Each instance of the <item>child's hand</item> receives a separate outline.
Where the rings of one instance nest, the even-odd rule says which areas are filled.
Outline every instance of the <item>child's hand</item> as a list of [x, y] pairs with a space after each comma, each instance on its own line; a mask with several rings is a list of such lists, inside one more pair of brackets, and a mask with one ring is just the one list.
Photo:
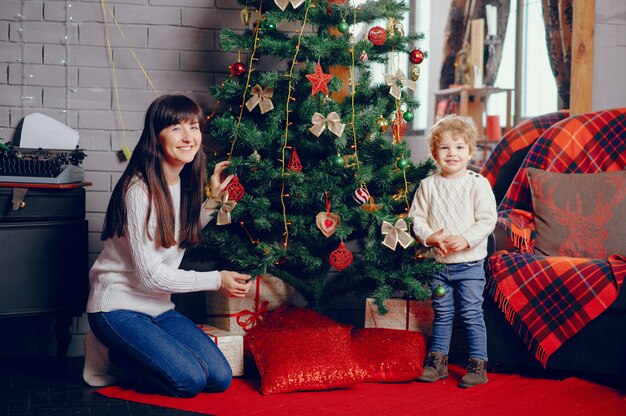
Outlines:
[[221, 281], [220, 292], [229, 297], [245, 297], [252, 284], [251, 276], [230, 271], [220, 271]]
[[444, 238], [443, 243], [449, 252], [458, 252], [463, 250], [469, 248], [469, 244], [465, 238], [461, 235], [449, 235]]
[[445, 256], [448, 251], [445, 243], [444, 230], [443, 228], [428, 236], [426, 240], [426, 244], [435, 248], [440, 255]]

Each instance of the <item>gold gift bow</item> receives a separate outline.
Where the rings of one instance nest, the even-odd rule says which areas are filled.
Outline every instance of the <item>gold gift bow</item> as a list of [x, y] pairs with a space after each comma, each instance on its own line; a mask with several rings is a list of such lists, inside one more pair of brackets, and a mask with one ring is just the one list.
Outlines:
[[333, 112], [329, 113], [327, 117], [317, 112], [313, 114], [312, 119], [313, 126], [308, 129], [317, 137], [321, 135], [328, 125], [328, 129], [337, 136], [341, 136], [345, 128], [345, 124], [341, 123], [341, 118], [337, 112]]
[[275, 4], [284, 12], [286, 8], [289, 3], [291, 3], [294, 9], [298, 8], [305, 0], [274, 0]]
[[381, 227], [381, 232], [385, 237], [382, 244], [395, 251], [398, 242], [405, 250], [413, 241], [411, 235], [407, 232], [408, 228], [406, 221], [403, 219], [398, 219], [394, 225], [384, 220]]
[[274, 89], [267, 87], [264, 90], [258, 83], [251, 89], [251, 97], [246, 103], [246, 108], [251, 112], [258, 104], [262, 115], [275, 108], [271, 99], [273, 96]]
[[232, 200], [228, 200], [228, 192], [223, 193], [222, 203], [220, 208], [217, 214], [216, 225], [227, 225], [231, 223], [231, 217], [230, 213], [234, 208], [237, 204], [237, 202]]
[[401, 89], [397, 82], [399, 82], [404, 85], [411, 90], [415, 91], [416, 85], [415, 81], [408, 79], [402, 70], [398, 69], [394, 75], [388, 74], [384, 75], [385, 83], [391, 87], [389, 92], [394, 98], [399, 99], [401, 98]]

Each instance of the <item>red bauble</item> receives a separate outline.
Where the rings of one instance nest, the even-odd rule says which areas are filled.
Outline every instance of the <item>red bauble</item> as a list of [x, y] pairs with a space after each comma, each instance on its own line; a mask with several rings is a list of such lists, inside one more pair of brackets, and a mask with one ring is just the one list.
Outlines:
[[375, 45], [379, 46], [385, 43], [387, 35], [386, 32], [384, 28], [380, 26], [375, 26], [370, 29], [368, 33], [368, 39]]
[[352, 263], [353, 257], [352, 253], [348, 250], [343, 242], [341, 242], [338, 248], [330, 254], [329, 259], [330, 265], [336, 268], [340, 272], [346, 268]]
[[300, 161], [299, 157], [295, 148], [294, 148], [288, 164], [288, 170], [292, 172], [301, 172], [302, 170], [302, 165]]
[[413, 49], [409, 54], [409, 61], [413, 64], [420, 64], [424, 59], [424, 54], [421, 50], [417, 49]]
[[240, 183], [237, 175], [235, 175], [230, 183], [226, 188], [226, 190], [228, 193], [228, 198], [229, 200], [237, 202], [242, 199], [245, 193], [245, 190], [241, 183]]
[[367, 189], [360, 187], [355, 190], [353, 194], [353, 198], [357, 203], [362, 204], [367, 203], [370, 199], [370, 195]]
[[240, 62], [237, 62], [229, 66], [230, 73], [234, 76], [239, 76], [243, 75], [246, 71], [246, 68], [244, 64]]

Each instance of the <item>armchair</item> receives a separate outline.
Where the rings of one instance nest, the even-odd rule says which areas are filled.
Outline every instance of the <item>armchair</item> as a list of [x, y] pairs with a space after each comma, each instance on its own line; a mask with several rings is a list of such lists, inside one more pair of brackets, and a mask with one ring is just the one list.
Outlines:
[[527, 153], [532, 145], [543, 133], [543, 132], [554, 124], [569, 116], [569, 110], [563, 110], [546, 114], [530, 118], [520, 123], [516, 126], [507, 131], [497, 144], [488, 159], [480, 170], [480, 174], [486, 177], [490, 183], [495, 195], [496, 203], [500, 203]]
[[[533, 197], [528, 169], [535, 168], [542, 172], [591, 174], [601, 172], [623, 171], [626, 166], [626, 108], [594, 112], [566, 118], [547, 129], [531, 147], [498, 209], [499, 216], [494, 253], [489, 258], [487, 292], [485, 300], [485, 316], [488, 332], [488, 344], [491, 368], [496, 371], [514, 367], [534, 367], [588, 373], [623, 375], [626, 371], [626, 292], [620, 289], [626, 273], [626, 258], [608, 254], [603, 258], [585, 258], [590, 256], [545, 255], [534, 251], [535, 238]], [[515, 246], [514, 250], [501, 250], [503, 233], [510, 241], [504, 242], [508, 247]], [[623, 182], [615, 187], [616, 193], [624, 193]], [[582, 189], [577, 192], [595, 192], [597, 189]], [[566, 206], [573, 212], [579, 204]], [[542, 194], [535, 192], [535, 199]]]

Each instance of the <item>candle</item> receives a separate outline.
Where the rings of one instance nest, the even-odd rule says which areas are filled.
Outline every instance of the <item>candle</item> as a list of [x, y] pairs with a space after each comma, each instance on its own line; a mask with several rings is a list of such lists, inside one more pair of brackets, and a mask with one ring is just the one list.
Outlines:
[[490, 36], [497, 36], [497, 7], [493, 5], [486, 5], [486, 15], [488, 34]]

